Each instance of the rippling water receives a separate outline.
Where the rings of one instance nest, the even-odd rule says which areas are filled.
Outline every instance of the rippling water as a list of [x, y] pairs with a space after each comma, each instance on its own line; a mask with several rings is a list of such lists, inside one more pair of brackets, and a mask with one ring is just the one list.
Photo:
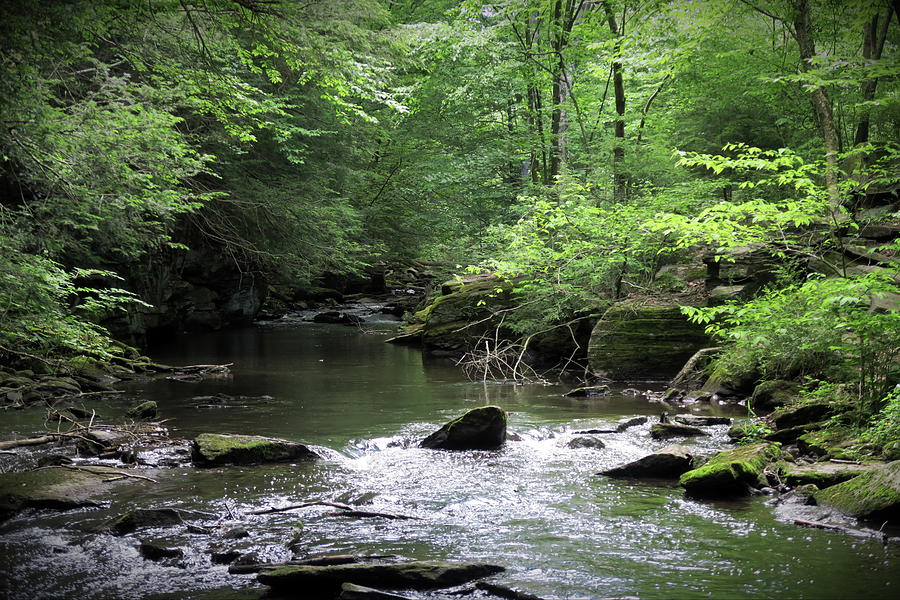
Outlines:
[[[392, 554], [421, 559], [484, 560], [508, 567], [496, 582], [548, 598], [595, 598], [630, 596], [645, 598], [898, 598], [900, 549], [893, 545], [780, 523], [760, 498], [720, 504], [687, 500], [678, 487], [609, 480], [595, 475], [600, 470], [641, 456], [665, 445], [647, 437], [649, 424], [602, 437], [608, 446], [602, 450], [566, 448], [575, 430], [608, 426], [625, 415], [658, 415], [661, 408], [644, 397], [618, 394], [596, 399], [563, 398], [561, 386], [517, 386], [466, 382], [450, 361], [426, 362], [417, 350], [383, 344], [385, 324], [369, 321], [364, 329], [299, 323], [181, 337], [153, 352], [159, 361], [186, 364], [235, 362], [233, 376], [196, 383], [163, 380], [128, 384], [127, 394], [95, 406], [112, 421], [139, 397], [157, 400], [175, 438], [188, 438], [205, 431], [272, 435], [319, 445], [326, 459], [312, 464], [198, 469], [148, 469], [160, 483], [132, 482], [121, 485], [107, 508], [63, 513], [25, 513], [0, 526], [0, 587], [8, 598], [93, 598], [194, 597], [205, 590], [254, 586], [254, 576], [229, 575], [225, 566], [211, 564], [211, 552], [228, 549], [255, 553], [266, 562], [291, 558], [286, 543], [299, 531], [300, 557], [331, 553]], [[510, 428], [523, 438], [496, 452], [444, 452], [419, 449], [409, 445], [465, 409], [495, 403], [510, 412]], [[211, 535], [192, 534], [182, 527], [143, 531], [122, 538], [85, 532], [134, 506], [170, 506], [216, 513]], [[348, 519], [323, 506], [253, 517], [248, 511], [313, 500], [361, 503], [361, 509], [417, 516], [419, 520]], [[143, 559], [137, 548], [140, 539], [185, 548], [184, 560], [159, 563]], [[25, 410], [5, 417], [2, 432], [29, 430], [39, 423], [39, 413]], [[217, 394], [272, 397], [235, 400], [232, 408], [197, 408], [197, 396]], [[724, 425], [686, 445], [708, 454], [724, 444]], [[221, 534], [238, 523], [250, 530], [250, 538], [226, 541]], [[740, 407], [705, 407], [706, 412], [741, 415]]]

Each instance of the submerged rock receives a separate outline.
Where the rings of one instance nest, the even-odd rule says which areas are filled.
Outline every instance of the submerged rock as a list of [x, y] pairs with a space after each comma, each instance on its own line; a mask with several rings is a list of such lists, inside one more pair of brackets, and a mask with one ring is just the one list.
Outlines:
[[644, 416], [638, 416], [636, 417], [628, 418], [618, 421], [615, 432], [619, 433], [623, 432], [632, 427], [642, 425], [648, 422], [648, 417]]
[[604, 442], [598, 438], [586, 436], [580, 436], [570, 439], [566, 445], [567, 448], [576, 449], [581, 449], [585, 448], [590, 449], [601, 449], [605, 448]]
[[168, 527], [184, 523], [181, 512], [171, 508], [162, 508], [160, 509], [136, 509], [124, 514], [110, 522], [105, 528], [114, 535], [125, 535], [140, 529], [149, 528]]
[[502, 572], [504, 567], [482, 563], [466, 564], [432, 561], [414, 561], [394, 564], [356, 564], [321, 566], [281, 566], [262, 570], [257, 577], [258, 581], [273, 588], [275, 592], [303, 590], [306, 594], [338, 594], [343, 584], [348, 583], [364, 586], [374, 586], [395, 589], [411, 589], [424, 590], [451, 587]]
[[27, 472], [0, 474], [0, 521], [8, 518], [24, 508], [41, 508], [62, 510], [99, 505], [92, 499], [110, 487], [110, 483], [102, 481], [117, 471], [101, 467], [92, 467], [90, 471], [68, 469], [64, 467], [51, 467]]
[[675, 479], [682, 474], [692, 469], [694, 462], [694, 456], [686, 449], [679, 445], [671, 445], [649, 455], [621, 466], [606, 470], [598, 474], [611, 477], [626, 478]]
[[610, 393], [610, 388], [606, 385], [599, 385], [595, 386], [588, 386], [575, 388], [563, 395], [567, 397], [587, 397], [609, 395]]
[[690, 495], [705, 497], [716, 497], [746, 495], [751, 489], [765, 486], [764, 467], [778, 459], [782, 452], [776, 444], [761, 443], [737, 448], [719, 453], [703, 466], [684, 473], [680, 478], [679, 482]]
[[198, 466], [217, 466], [229, 464], [242, 465], [317, 459], [321, 457], [304, 445], [299, 443], [281, 439], [256, 436], [225, 434], [201, 434], [193, 441], [191, 451], [193, 463]]
[[499, 448], [506, 440], [507, 417], [504, 411], [496, 406], [486, 406], [469, 411], [460, 417], [446, 424], [437, 431], [427, 437], [419, 444], [421, 448], [456, 450], [486, 450]]
[[671, 423], [657, 423], [652, 426], [650, 430], [651, 437], [655, 439], [666, 439], [676, 437], [692, 437], [706, 435], [706, 433], [698, 428], [686, 425]]
[[152, 542], [142, 542], [139, 547], [139, 551], [142, 556], [148, 560], [159, 561], [170, 559], [178, 559], [183, 558], [184, 552], [179, 548], [173, 548]]
[[900, 461], [893, 461], [847, 481], [832, 486], [815, 494], [816, 501], [820, 504], [832, 507], [850, 516], [863, 519], [885, 520], [893, 523], [900, 522]]

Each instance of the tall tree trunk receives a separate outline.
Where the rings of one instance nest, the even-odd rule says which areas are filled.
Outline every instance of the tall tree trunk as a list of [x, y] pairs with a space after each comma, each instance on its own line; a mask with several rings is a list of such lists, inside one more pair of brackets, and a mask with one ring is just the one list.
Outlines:
[[[863, 58], [869, 60], [880, 60], [886, 38], [888, 26], [894, 9], [889, 6], [879, 25], [879, 15], [875, 15], [864, 27]], [[868, 106], [864, 106], [855, 132], [854, 145], [865, 144], [869, 140], [870, 118], [870, 110]], [[862, 101], [868, 103], [874, 99], [878, 81], [877, 77], [863, 81], [861, 85], [861, 93]]]
[[624, 91], [622, 68], [622, 64], [619, 57], [621, 50], [622, 37], [623, 33], [616, 19], [609, 2], [602, 2], [610, 31], [616, 39], [614, 50], [615, 55], [613, 59], [612, 70], [616, 115], [615, 128], [615, 144], [613, 148], [613, 165], [614, 187], [613, 197], [615, 201], [624, 201], [627, 196], [627, 188], [628, 178], [624, 170], [625, 142], [625, 115], [626, 101]]
[[[810, 93], [814, 109], [817, 115], [820, 129], [825, 145], [825, 153], [826, 166], [825, 181], [828, 192], [829, 202], [835, 207], [839, 206], [841, 202], [838, 184], [838, 163], [839, 139], [828, 93], [824, 86], [818, 86]], [[809, 4], [808, 0], [794, 0], [794, 7], [795, 13], [792, 32], [799, 46], [801, 61], [801, 70], [808, 73], [812, 68], [811, 62], [816, 53], [815, 44], [813, 36]]]
[[564, 26], [564, 17], [572, 0], [554, 0], [551, 22], [552, 32], [551, 44], [555, 55], [554, 68], [552, 74], [552, 93], [553, 109], [551, 115], [551, 150], [549, 176], [550, 180], [554, 181], [560, 173], [561, 167], [565, 160], [566, 142], [565, 138], [567, 122], [564, 104], [566, 100], [568, 80], [565, 73], [565, 64], [562, 55], [567, 43], [567, 38]]

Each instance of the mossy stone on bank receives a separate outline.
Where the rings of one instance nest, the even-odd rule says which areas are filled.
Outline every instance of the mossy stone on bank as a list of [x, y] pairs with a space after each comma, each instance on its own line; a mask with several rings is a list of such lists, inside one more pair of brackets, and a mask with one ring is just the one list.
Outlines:
[[765, 466], [779, 458], [781, 451], [777, 444], [760, 443], [741, 447], [719, 453], [703, 466], [685, 473], [680, 478], [680, 483], [690, 495], [705, 497], [717, 497], [743, 495], [747, 494], [750, 488], [762, 486], [766, 484], [763, 472]]
[[617, 380], [625, 380], [650, 377], [669, 377], [675, 375], [698, 350], [710, 344], [703, 325], [691, 323], [678, 306], [645, 306], [624, 302], [612, 306], [594, 327], [588, 349], [588, 356], [591, 369], [597, 374]]
[[893, 461], [873, 470], [823, 490], [815, 494], [816, 501], [820, 504], [833, 507], [855, 518], [885, 520], [895, 523], [900, 521], [900, 461]]
[[242, 465], [317, 459], [318, 455], [303, 444], [281, 439], [256, 436], [208, 433], [197, 436], [192, 445], [192, 459], [197, 466], [216, 466], [229, 464]]

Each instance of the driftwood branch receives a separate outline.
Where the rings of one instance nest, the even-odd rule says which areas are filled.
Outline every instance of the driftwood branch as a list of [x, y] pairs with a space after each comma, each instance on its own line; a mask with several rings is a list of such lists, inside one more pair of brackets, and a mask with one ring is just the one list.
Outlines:
[[46, 435], [44, 436], [14, 440], [4, 441], [0, 442], [0, 450], [4, 450], [14, 448], [25, 446], [31, 446], [40, 445], [52, 442], [56, 439], [56, 435]]
[[397, 520], [421, 520], [420, 517], [390, 513], [360, 510], [348, 505], [340, 503], [324, 501], [313, 501], [282, 507], [273, 507], [251, 511], [247, 514], [256, 515], [270, 514], [317, 506], [323, 506], [340, 509], [340, 512], [327, 513], [327, 516], [370, 517], [378, 517]]

